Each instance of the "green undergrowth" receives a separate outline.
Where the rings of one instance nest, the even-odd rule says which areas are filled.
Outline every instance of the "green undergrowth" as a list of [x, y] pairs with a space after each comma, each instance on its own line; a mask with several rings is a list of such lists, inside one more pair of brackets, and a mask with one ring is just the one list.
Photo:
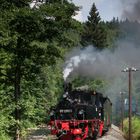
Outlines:
[[[131, 140], [140, 140], [140, 117], [132, 117], [132, 137], [133, 139]], [[129, 129], [128, 118], [124, 120], [124, 133], [127, 140], [129, 137]]]

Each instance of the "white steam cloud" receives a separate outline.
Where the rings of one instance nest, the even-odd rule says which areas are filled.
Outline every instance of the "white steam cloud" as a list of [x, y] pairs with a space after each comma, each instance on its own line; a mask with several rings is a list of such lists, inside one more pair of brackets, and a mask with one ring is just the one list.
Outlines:
[[72, 77], [74, 74], [74, 76], [77, 75], [90, 77], [94, 78], [95, 77], [99, 77], [105, 79], [109, 79], [115, 77], [117, 77], [121, 75], [121, 70], [126, 67], [137, 66], [135, 67], [140, 68], [140, 61], [139, 63], [140, 57], [140, 48], [136, 48], [133, 44], [124, 42], [123, 43], [121, 42], [122, 43], [118, 45], [121, 46], [112, 51], [108, 49], [101, 51], [97, 51], [93, 46], [89, 46], [84, 49], [77, 48], [72, 51], [67, 58], [64, 69], [63, 73], [64, 75], [64, 80], [66, 80], [68, 76]]
[[68, 59], [65, 64], [67, 66], [64, 68], [63, 75], [65, 81], [66, 79], [73, 70], [74, 72], [74, 69], [79, 67], [79, 64], [83, 61], [95, 61], [95, 58], [90, 56], [91, 54], [91, 50], [94, 48], [88, 47], [84, 50], [81, 50], [79, 47], [77, 51], [77, 49], [72, 50], [75, 52], [75, 55]]

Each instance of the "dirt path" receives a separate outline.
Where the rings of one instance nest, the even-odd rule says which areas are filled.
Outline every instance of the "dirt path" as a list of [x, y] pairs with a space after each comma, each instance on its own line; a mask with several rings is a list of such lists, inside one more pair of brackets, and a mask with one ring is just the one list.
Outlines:
[[54, 140], [54, 136], [49, 135], [49, 130], [48, 132], [47, 126], [43, 125], [45, 126], [40, 126], [37, 128], [28, 129], [28, 136], [27, 137], [22, 139], [23, 140]]

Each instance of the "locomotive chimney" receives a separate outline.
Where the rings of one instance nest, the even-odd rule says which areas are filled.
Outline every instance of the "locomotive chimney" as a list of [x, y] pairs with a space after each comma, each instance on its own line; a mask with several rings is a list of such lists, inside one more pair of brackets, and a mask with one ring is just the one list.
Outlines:
[[64, 92], [71, 92], [72, 90], [72, 84], [69, 82], [65, 82], [64, 85]]

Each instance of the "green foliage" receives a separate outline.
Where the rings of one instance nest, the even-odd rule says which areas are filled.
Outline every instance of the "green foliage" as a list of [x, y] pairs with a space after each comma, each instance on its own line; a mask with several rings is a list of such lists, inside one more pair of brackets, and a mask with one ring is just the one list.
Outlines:
[[12, 103], [13, 101], [11, 97], [12, 97], [13, 88], [11, 86], [7, 87], [3, 84], [1, 84], [0, 87], [0, 111], [1, 109], [0, 118], [0, 139], [4, 140], [8, 140], [11, 138], [7, 135], [11, 132], [9, 132], [9, 128], [14, 124], [14, 119], [11, 115], [11, 114], [13, 110], [14, 105]]
[[1, 0], [0, 3], [0, 8], [2, 11], [5, 10], [13, 9], [15, 7], [19, 7], [19, 8], [23, 7], [27, 7], [28, 6], [29, 8], [29, 4], [28, 3], [32, 1], [30, 0], [17, 0], [19, 1], [13, 0]]
[[[132, 134], [133, 140], [139, 140], [140, 138], [140, 130], [139, 132], [140, 128], [140, 118], [136, 117], [133, 117], [132, 120]], [[128, 139], [128, 134], [129, 136], [128, 132], [129, 134], [128, 123], [128, 119], [125, 119], [124, 122], [124, 132], [127, 139]]]
[[64, 47], [66, 48], [75, 46], [78, 44], [81, 37], [79, 35], [81, 31], [81, 27], [82, 25], [77, 21], [71, 18], [74, 14], [75, 16], [75, 10], [78, 10], [78, 6], [77, 8], [74, 4], [70, 3], [67, 3], [65, 0], [66, 4], [61, 4], [60, 2], [56, 1], [52, 3], [54, 4], [47, 3], [46, 5], [41, 6], [40, 10], [42, 15], [48, 17], [48, 20], [43, 20], [45, 28], [45, 33], [41, 36], [41, 40], [43, 39], [48, 40], [50, 41], [55, 40], [55, 42], [58, 42], [59, 46]]
[[61, 63], [62, 65], [61, 61], [59, 62], [58, 60], [58, 63], [54, 66], [48, 66], [44, 67], [43, 72], [44, 70], [44, 75], [49, 75], [46, 77], [47, 82], [46, 89], [47, 87], [46, 91], [47, 89], [46, 93], [47, 91], [47, 98], [50, 99], [50, 101], [49, 99], [46, 105], [48, 106], [45, 108], [50, 108], [51, 106], [56, 104], [58, 99], [61, 95], [63, 90], [63, 83], [62, 74], [62, 70], [60, 66]]

